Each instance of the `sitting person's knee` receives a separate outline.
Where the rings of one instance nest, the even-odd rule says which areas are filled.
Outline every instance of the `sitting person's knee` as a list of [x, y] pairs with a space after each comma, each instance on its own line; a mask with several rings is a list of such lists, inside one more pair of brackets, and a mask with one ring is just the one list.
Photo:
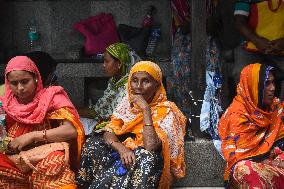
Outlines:
[[153, 162], [153, 160], [157, 158], [159, 155], [160, 154], [154, 151], [149, 151], [144, 148], [140, 147], [136, 149], [135, 153], [136, 157], [137, 155], [139, 159], [144, 162]]

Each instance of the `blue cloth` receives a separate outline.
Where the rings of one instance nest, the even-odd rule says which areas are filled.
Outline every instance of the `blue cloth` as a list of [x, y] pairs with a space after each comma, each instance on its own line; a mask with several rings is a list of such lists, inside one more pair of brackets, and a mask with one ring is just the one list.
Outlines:
[[111, 157], [115, 160], [114, 165], [115, 168], [116, 166], [116, 175], [121, 176], [125, 175], [127, 172], [127, 171], [123, 164], [122, 165], [122, 161], [121, 161], [119, 153], [118, 153], [115, 151], [111, 153]]
[[220, 74], [220, 53], [216, 43], [212, 37], [208, 37], [208, 43], [206, 57], [206, 84], [207, 86], [205, 91], [204, 98], [202, 105], [200, 117], [200, 131], [208, 133], [212, 137], [214, 145], [220, 154], [222, 155], [221, 150], [221, 143], [220, 139], [218, 135], [218, 130], [217, 126], [221, 115], [223, 111], [221, 105], [221, 96], [220, 92], [222, 84], [222, 78]]

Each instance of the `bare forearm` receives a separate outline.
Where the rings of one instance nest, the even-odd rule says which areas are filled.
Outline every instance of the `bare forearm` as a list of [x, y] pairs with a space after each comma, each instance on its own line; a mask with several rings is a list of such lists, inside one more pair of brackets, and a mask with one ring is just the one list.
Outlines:
[[155, 151], [160, 148], [161, 144], [161, 141], [158, 136], [153, 125], [152, 117], [151, 116], [151, 112], [150, 108], [148, 108], [143, 111], [143, 119], [144, 123], [143, 134], [143, 141], [145, 149], [149, 150], [150, 151]]
[[109, 132], [105, 132], [103, 135], [103, 137], [106, 143], [110, 145], [113, 149], [119, 152], [121, 150], [125, 148], [125, 147], [119, 140], [115, 134]]
[[43, 131], [35, 131], [35, 141], [42, 141], [46, 140], [49, 142], [62, 142], [71, 140], [76, 138], [77, 136], [77, 131], [75, 127], [69, 122], [67, 121], [63, 121], [65, 122], [61, 125], [57, 127], [52, 129], [46, 130], [46, 137], [44, 137], [44, 135]]
[[236, 27], [237, 29], [240, 33], [242, 35], [248, 40], [254, 42], [260, 37], [248, 26], [248, 20], [246, 19], [249, 19], [245, 16], [240, 15], [236, 15], [235, 18]]

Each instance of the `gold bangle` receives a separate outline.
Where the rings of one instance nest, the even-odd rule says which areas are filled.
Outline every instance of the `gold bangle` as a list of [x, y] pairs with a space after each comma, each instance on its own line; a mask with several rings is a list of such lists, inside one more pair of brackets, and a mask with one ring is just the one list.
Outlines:
[[279, 165], [281, 162], [281, 160], [275, 160], [278, 162], [274, 165], [277, 167], [279, 167]]
[[110, 142], [109, 145], [110, 146], [115, 142], [119, 142], [115, 140], [114, 140]]
[[144, 126], [151, 126], [152, 128], [153, 124], [144, 124]]

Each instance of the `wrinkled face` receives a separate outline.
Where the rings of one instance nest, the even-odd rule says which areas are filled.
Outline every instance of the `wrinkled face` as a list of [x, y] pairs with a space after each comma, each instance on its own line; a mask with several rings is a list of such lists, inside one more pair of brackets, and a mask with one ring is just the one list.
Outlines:
[[120, 74], [120, 64], [121, 64], [119, 60], [114, 59], [108, 52], [105, 52], [104, 55], [104, 63], [103, 65], [105, 72], [107, 76], [112, 77]]
[[145, 100], [149, 103], [152, 101], [155, 94], [159, 86], [159, 83], [150, 75], [146, 72], [137, 72], [132, 75], [130, 83], [132, 94], [138, 95], [142, 95]]
[[264, 92], [263, 99], [264, 105], [268, 106], [272, 103], [275, 96], [275, 79], [272, 73], [270, 71], [268, 78], [266, 82], [265, 81]]
[[35, 77], [30, 72], [24, 71], [10, 71], [12, 72], [8, 73], [7, 77], [9, 84], [10, 88], [12, 92], [17, 98], [20, 103], [26, 104], [32, 101], [35, 95], [37, 84]]

